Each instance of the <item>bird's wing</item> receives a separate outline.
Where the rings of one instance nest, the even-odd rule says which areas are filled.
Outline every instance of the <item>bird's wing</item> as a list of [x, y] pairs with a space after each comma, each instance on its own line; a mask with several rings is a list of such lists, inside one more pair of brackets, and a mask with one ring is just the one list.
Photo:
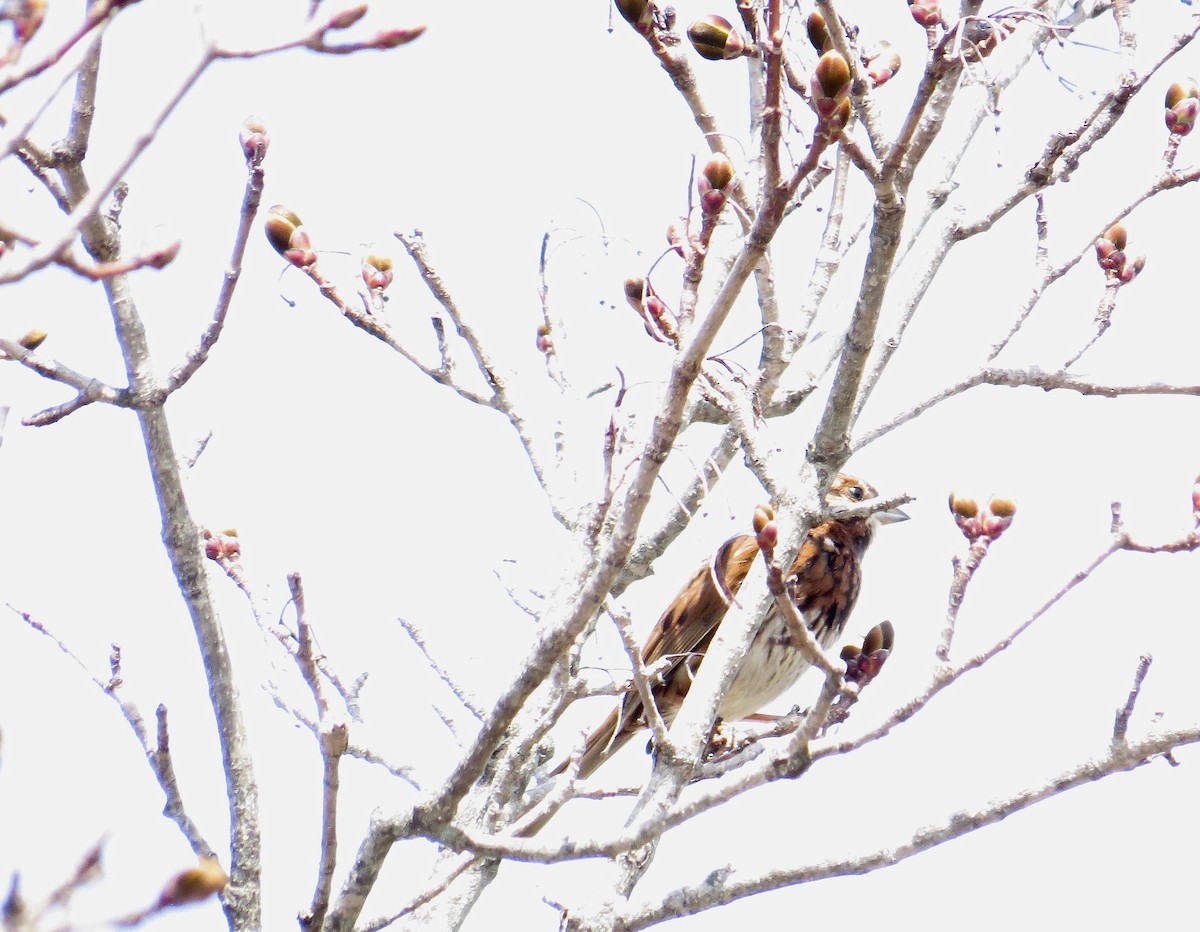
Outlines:
[[659, 620], [643, 649], [643, 661], [648, 667], [663, 658], [671, 659], [670, 670], [707, 647], [715, 631], [745, 579], [759, 551], [755, 538], [750, 535], [740, 535], [727, 541], [708, 564], [701, 568], [675, 598]]
[[[648, 667], [666, 657], [670, 661], [666, 669], [660, 672], [659, 681], [670, 684], [674, 673], [685, 661], [702, 655], [759, 552], [754, 536], [741, 535], [727, 541], [708, 564], [701, 568], [675, 598], [660, 618], [642, 650], [643, 663]], [[612, 710], [601, 725], [588, 736], [579, 775], [585, 778], [643, 727], [644, 709], [639, 695], [634, 691], [624, 696], [620, 705]], [[561, 764], [555, 772], [565, 770]]]

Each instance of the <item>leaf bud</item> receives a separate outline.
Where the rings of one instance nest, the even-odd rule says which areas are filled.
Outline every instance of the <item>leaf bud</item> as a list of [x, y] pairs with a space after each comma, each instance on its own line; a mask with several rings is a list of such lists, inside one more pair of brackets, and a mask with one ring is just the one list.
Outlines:
[[687, 34], [690, 42], [701, 57], [712, 61], [729, 60], [753, 53], [750, 44], [740, 32], [726, 19], [718, 15], [713, 14], [694, 22], [688, 27]]

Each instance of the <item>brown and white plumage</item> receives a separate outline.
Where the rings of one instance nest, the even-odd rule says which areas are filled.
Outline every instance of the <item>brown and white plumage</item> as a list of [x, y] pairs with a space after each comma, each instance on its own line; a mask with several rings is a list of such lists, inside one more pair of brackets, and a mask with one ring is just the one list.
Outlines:
[[[729, 605], [729, 597], [737, 594], [760, 550], [753, 535], [739, 535], [724, 543], [711, 562], [702, 567], [663, 613], [642, 650], [643, 663], [648, 667], [667, 657], [669, 665], [654, 684], [653, 693], [661, 716], [670, 725]], [[811, 529], [785, 578], [789, 595], [824, 649], [841, 634], [861, 587], [861, 560], [877, 525], [907, 518], [895, 508], [866, 517], [834, 518]], [[783, 615], [774, 606], [767, 614], [718, 710], [721, 721], [735, 721], [753, 714], [788, 690], [809, 666], [800, 650], [794, 647]], [[646, 726], [645, 712], [639, 695], [631, 693], [586, 740], [579, 776], [586, 777]], [[833, 481], [826, 503], [832, 508], [855, 506], [877, 495], [869, 484], [843, 474]], [[565, 771], [565, 763], [554, 772]]]

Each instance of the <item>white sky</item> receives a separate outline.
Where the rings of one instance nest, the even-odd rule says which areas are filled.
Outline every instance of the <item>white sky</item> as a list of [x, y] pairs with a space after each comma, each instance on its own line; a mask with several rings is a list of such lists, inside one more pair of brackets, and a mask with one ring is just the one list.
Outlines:
[[[648, 267], [682, 204], [698, 134], [659, 68], [623, 24], [610, 36], [603, 1], [529, 11], [498, 4], [377, 4], [375, 25], [427, 23], [427, 35], [394, 53], [325, 59], [301, 52], [213, 69], [131, 174], [124, 229], [133, 246], [182, 237], [184, 250], [168, 271], [135, 275], [134, 289], [163, 371], [193, 343], [208, 317], [230, 247], [244, 176], [237, 127], [256, 112], [272, 132], [264, 207], [283, 201], [304, 217], [321, 249], [351, 251], [418, 226], [459, 304], [508, 365], [538, 388], [536, 265], [541, 232], [557, 224], [566, 240], [550, 266], [551, 298], [573, 334], [581, 384], [606, 381], [619, 361], [648, 400], [663, 381], [669, 352], [649, 342], [619, 296], [621, 280]], [[484, 698], [510, 675], [532, 631], [492, 575], [545, 590], [554, 584], [562, 545], [506, 423], [455, 400], [339, 318], [255, 233], [226, 333], [208, 366], [168, 407], [181, 455], [209, 429], [214, 437], [190, 478], [189, 501], [202, 524], [240, 529], [248, 574], [278, 605], [286, 571], [301, 570], [323, 647], [347, 677], [371, 669], [359, 739], [413, 764], [433, 783], [454, 749], [428, 706], [450, 704], [394, 620], [416, 620], [440, 655]], [[725, 860], [753, 869], [897, 844], [958, 808], [975, 808], [1103, 750], [1141, 652], [1156, 657], [1132, 730], [1195, 721], [1196, 556], [1123, 555], [1046, 617], [1027, 639], [877, 746], [743, 801], [672, 836], [646, 879], [645, 894], [699, 879]], [[916, 494], [910, 523], [880, 533], [847, 641], [885, 617], [898, 627], [897, 652], [846, 728], [867, 728], [927, 680], [944, 615], [951, 557], [963, 547], [943, 504], [949, 490], [1015, 495], [1021, 510], [972, 585], [955, 649], [962, 657], [1015, 626], [1106, 545], [1109, 501], [1122, 499], [1129, 528], [1147, 541], [1174, 539], [1190, 527], [1190, 486], [1200, 466], [1195, 398], [1096, 400], [990, 388], [946, 405], [867, 448], [849, 465], [884, 491]], [[0, 369], [0, 396], [13, 406], [0, 461], [7, 532], [0, 541], [0, 593], [62, 636], [98, 676], [113, 640], [124, 648], [126, 693], [150, 719], [159, 701], [170, 709], [177, 768], [191, 813], [220, 849], [226, 809], [194, 641], [158, 539], [158, 520], [133, 416], [95, 405], [46, 430], [20, 428], [19, 418], [67, 397], [64, 390], [10, 366]], [[1103, 928], [1183, 919], [1199, 856], [1197, 754], [1183, 751], [1179, 769], [1160, 763], [1076, 792], [885, 872], [777, 893], [669, 925], [693, 932], [804, 915], [804, 923], [880, 921], [930, 930], [1062, 925]], [[166, 876], [192, 862], [123, 720], [69, 661], [12, 615], [0, 626], [0, 878], [19, 868], [30, 900], [59, 881], [96, 837], [108, 833], [108, 879], [79, 903], [78, 921], [129, 911], [152, 899]], [[861, 423], [864, 428], [906, 407], [951, 373], [969, 371], [1007, 323], [1030, 273], [1031, 209], [1020, 209], [996, 238], [966, 246], [931, 294]], [[226, 579], [213, 577], [260, 756], [268, 929], [289, 928], [312, 894], [320, 768], [313, 748], [260, 691], [263, 651], [243, 601]], [[1099, 381], [1198, 381], [1192, 188], [1129, 217], [1130, 251], [1149, 255], [1145, 274], [1121, 293], [1112, 330], [1076, 369]], [[164, 97], [196, 42], [196, 23], [172, 4], [143, 0], [109, 32], [92, 159], [106, 165]], [[1200, 71], [1193, 48], [1128, 109], [1127, 124], [1048, 204], [1059, 249], [1077, 248], [1156, 170], [1165, 139], [1160, 102], [1167, 82]], [[6, 290], [4, 334], [47, 329], [46, 354], [114, 382], [122, 371], [99, 290], [51, 272]], [[1030, 91], [1005, 95], [997, 149], [986, 126], [961, 181], [969, 215], [1040, 154], [1047, 130], [1085, 109], [1035, 62]], [[624, 597], [646, 631], [691, 567], [744, 521], [762, 494], [746, 475], [731, 475], [653, 578]], [[605, 875], [589, 863], [547, 870], [508, 864], [465, 928], [556, 929], [557, 917], [539, 898], [570, 899]], [[1053, 368], [1086, 338], [1103, 279], [1089, 258], [1057, 285], [1002, 363]], [[922, 40], [904, 7], [845, 2], [846, 16], [906, 49], [906, 67], [880, 103], [902, 107], [920, 74], [912, 44]], [[352, 761], [344, 765], [343, 858], [350, 858], [372, 808], [403, 805], [412, 795]], [[730, 134], [745, 134], [742, 67], [697, 63], [703, 90]], [[364, 917], [384, 913], [415, 892], [429, 864], [425, 845], [402, 846]], [[431, 300], [399, 257], [389, 314], [426, 350]], [[225, 2], [205, 13], [215, 32], [248, 43], [284, 23]], [[1181, 27], [1191, 12], [1173, 0], [1134, 5], [1144, 48]], [[811, 267], [811, 242], [797, 236], [775, 255], [782, 295], [800, 295]], [[1070, 46], [1050, 52], [1056, 68], [1081, 82], [1117, 65], [1116, 55]], [[44, 199], [9, 161], [0, 166], [7, 208], [36, 223]], [[212, 929], [223, 921], [214, 903], [150, 923], [149, 929]], [[813, 413], [776, 426], [780, 447], [800, 459]], [[635, 749], [610, 766], [613, 780], [636, 781], [646, 762]], [[623, 820], [620, 809], [588, 807], [575, 824]], [[41, 47], [75, 14], [53, 5]], [[1114, 49], [1115, 29], [1105, 18], [1086, 39]], [[352, 286], [357, 259], [322, 258]], [[681, 25], [711, 9], [678, 2]], [[1196, 140], [1185, 140], [1178, 165], [1194, 165]], [[37, 98], [11, 96], [8, 118]], [[736, 318], [721, 346], [747, 336]], [[571, 728], [604, 711], [584, 708]]]

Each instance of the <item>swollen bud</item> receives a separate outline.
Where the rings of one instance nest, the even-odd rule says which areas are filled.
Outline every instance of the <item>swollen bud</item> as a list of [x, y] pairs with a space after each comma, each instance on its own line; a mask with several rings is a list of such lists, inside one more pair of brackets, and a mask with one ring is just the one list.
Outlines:
[[723, 153], [715, 153], [704, 166], [702, 173], [704, 178], [714, 190], [725, 190], [732, 181], [735, 174], [734, 168], [730, 160]]
[[940, 0], [909, 0], [910, 13], [915, 21], [922, 26], [928, 28], [935, 26], [943, 22], [940, 10]]
[[649, 26], [653, 20], [653, 15], [651, 4], [646, 0], [614, 0], [614, 4], [621, 15], [626, 21], [635, 26]]
[[743, 35], [726, 19], [718, 15], [713, 14], [694, 22], [689, 26], [687, 32], [689, 40], [695, 49], [703, 58], [716, 61], [733, 59], [746, 55], [754, 55], [754, 48]]
[[817, 11], [813, 11], [808, 18], [806, 26], [808, 39], [818, 54], [822, 54], [832, 49], [832, 40], [823, 15]]
[[1110, 242], [1118, 250], [1124, 250], [1127, 243], [1127, 232], [1122, 223], [1116, 223], [1105, 231], [1102, 238]]
[[251, 116], [245, 120], [239, 133], [239, 140], [248, 163], [253, 166], [260, 164], [266, 153], [269, 145], [269, 137], [266, 127], [258, 118]]
[[761, 552], [770, 558], [778, 541], [778, 527], [775, 521], [775, 513], [769, 505], [758, 505], [755, 510], [752, 523], [755, 532], [756, 542]]
[[887, 41], [880, 41], [874, 46], [864, 51], [862, 58], [863, 63], [868, 75], [876, 87], [881, 86], [897, 74], [901, 66], [901, 56]]
[[993, 496], [988, 501], [987, 510], [991, 517], [985, 517], [983, 524], [984, 533], [992, 539], [996, 539], [1011, 525], [1017, 509], [1016, 502], [1012, 498]]
[[228, 884], [229, 879], [215, 858], [202, 858], [198, 866], [181, 872], [167, 882], [160, 894], [157, 906], [160, 908], [202, 901], [212, 895], [221, 891]]
[[625, 280], [623, 287], [624, 293], [627, 300], [635, 310], [641, 311], [644, 298], [653, 293], [646, 279], [639, 277], [630, 277]]
[[341, 30], [348, 29], [365, 16], [368, 11], [368, 6], [365, 2], [357, 6], [332, 16], [328, 22], [328, 28], [332, 30]]
[[823, 54], [817, 64], [815, 71], [815, 76], [823, 95], [828, 98], [837, 99], [847, 95], [850, 89], [851, 73], [849, 65], [845, 58], [834, 49]]
[[872, 628], [864, 638], [862, 647], [851, 644], [843, 647], [839, 655], [846, 665], [845, 680], [857, 684], [860, 689], [876, 677], [892, 651], [894, 643], [894, 627], [890, 621], [884, 621]]
[[981, 538], [995, 540], [1011, 525], [1017, 509], [1015, 500], [1009, 497], [992, 496], [982, 510], [975, 499], [951, 493], [949, 500], [950, 509], [956, 524], [965, 537], [972, 543]]
[[46, 332], [36, 329], [31, 329], [18, 339], [18, 344], [27, 350], [34, 351], [44, 342], [48, 335]]
[[381, 292], [389, 286], [393, 279], [393, 260], [389, 255], [372, 250], [363, 259], [361, 269], [362, 278], [368, 289]]
[[949, 507], [952, 513], [956, 518], [967, 519], [973, 518], [977, 515], [979, 510], [977, 502], [974, 499], [960, 496], [956, 493], [952, 492], [949, 497]]
[[274, 205], [268, 212], [264, 227], [267, 238], [274, 249], [289, 262], [299, 268], [306, 268], [315, 264], [317, 258], [308, 235], [299, 218], [295, 213], [282, 205]]
[[705, 165], [697, 182], [702, 210], [706, 215], [715, 216], [723, 209], [727, 199], [727, 189], [734, 176], [734, 170], [732, 164], [727, 157], [720, 153], [715, 153]]
[[1125, 251], [1127, 243], [1127, 232], [1122, 223], [1116, 223], [1106, 230], [1094, 243], [1098, 263], [1110, 281], [1115, 279], [1122, 284], [1128, 284], [1137, 276], [1145, 265], [1146, 257], [1141, 255], [1130, 261]]
[[752, 524], [755, 534], [761, 533], [768, 523], [773, 522], [775, 518], [775, 514], [771, 506], [765, 504], [761, 504], [756, 507], [753, 517]]
[[177, 240], [170, 244], [149, 253], [145, 256], [146, 265], [155, 269], [162, 269], [172, 262], [177, 256], [181, 247], [181, 241]]
[[1187, 81], [1172, 83], [1168, 89], [1165, 100], [1166, 109], [1165, 120], [1169, 132], [1180, 137], [1188, 135], [1192, 130], [1200, 113], [1200, 88], [1194, 80], [1188, 79]]

